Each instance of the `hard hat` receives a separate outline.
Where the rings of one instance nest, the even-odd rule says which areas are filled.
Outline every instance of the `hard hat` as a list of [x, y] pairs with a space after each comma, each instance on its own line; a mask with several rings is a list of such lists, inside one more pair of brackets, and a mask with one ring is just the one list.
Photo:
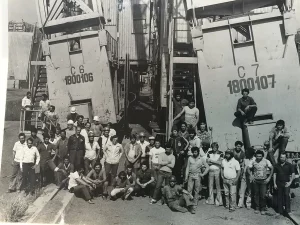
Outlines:
[[73, 120], [68, 120], [67, 124], [69, 125], [70, 124], [74, 125], [72, 124], [74, 124]]
[[76, 113], [76, 108], [75, 107], [71, 107], [70, 112], [72, 113]]
[[106, 131], [110, 131], [111, 130], [107, 127], [106, 127], [102, 130]]
[[138, 135], [141, 137], [145, 137], [145, 133], [143, 132], [142, 132]]
[[96, 121], [98, 121], [99, 123], [100, 120], [98, 116], [94, 116], [93, 120]]
[[151, 140], [155, 140], [155, 137], [153, 136], [151, 136], [147, 139]]
[[176, 184], [176, 177], [175, 176], [171, 176], [169, 182], [175, 182]]

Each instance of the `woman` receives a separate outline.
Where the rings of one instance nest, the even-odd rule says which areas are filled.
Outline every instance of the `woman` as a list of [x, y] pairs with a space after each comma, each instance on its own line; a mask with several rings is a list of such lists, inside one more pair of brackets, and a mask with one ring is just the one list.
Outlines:
[[241, 93], [242, 93], [243, 97], [238, 100], [237, 106], [237, 110], [234, 114], [236, 117], [240, 119], [243, 124], [245, 124], [248, 122], [249, 124], [253, 124], [253, 119], [255, 115], [257, 110], [257, 106], [253, 98], [249, 96], [249, 89], [245, 88], [246, 89], [243, 89]]

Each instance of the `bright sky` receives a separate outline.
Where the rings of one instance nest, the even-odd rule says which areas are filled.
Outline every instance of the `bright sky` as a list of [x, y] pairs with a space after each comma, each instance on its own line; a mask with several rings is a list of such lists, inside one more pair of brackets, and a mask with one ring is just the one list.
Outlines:
[[8, 0], [8, 21], [13, 20], [17, 21], [17, 22], [22, 20], [23, 19], [24, 21], [29, 23], [33, 23], [37, 22], [37, 15], [36, 11], [35, 0]]

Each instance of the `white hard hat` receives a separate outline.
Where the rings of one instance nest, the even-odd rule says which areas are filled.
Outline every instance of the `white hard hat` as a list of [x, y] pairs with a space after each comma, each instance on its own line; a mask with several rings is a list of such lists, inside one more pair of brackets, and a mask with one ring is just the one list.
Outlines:
[[94, 119], [92, 120], [97, 121], [99, 122], [100, 120], [98, 116], [94, 116]]
[[74, 125], [72, 124], [74, 124], [73, 120], [68, 120], [67, 124], [69, 125], [70, 124]]
[[71, 107], [70, 112], [72, 113], [76, 113], [76, 108], [75, 107]]

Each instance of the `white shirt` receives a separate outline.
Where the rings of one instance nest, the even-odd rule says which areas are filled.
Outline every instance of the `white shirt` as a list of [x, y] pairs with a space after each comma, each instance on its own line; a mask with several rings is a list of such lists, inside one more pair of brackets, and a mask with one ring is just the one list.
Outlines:
[[80, 133], [85, 139], [85, 143], [88, 143], [89, 142], [88, 133], [86, 129], [82, 129]]
[[[26, 95], [22, 100], [22, 107], [29, 106], [31, 106], [31, 99], [28, 99]], [[27, 107], [24, 109], [29, 110], [30, 110], [30, 107]]]
[[195, 126], [198, 118], [199, 118], [199, 110], [195, 107], [191, 109], [191, 108], [188, 107], [190, 106], [185, 106], [183, 109], [185, 113], [185, 121], [188, 125], [192, 125]]
[[111, 136], [106, 137], [103, 135], [101, 136], [102, 140], [102, 149], [106, 148], [104, 147], [110, 144], [112, 144], [111, 139], [110, 141]]
[[235, 179], [237, 175], [237, 171], [241, 170], [240, 169], [240, 165], [238, 161], [233, 157], [230, 161], [227, 161], [227, 159], [223, 159], [222, 164], [222, 166], [224, 170], [224, 178], [229, 179]]
[[21, 163], [36, 163], [34, 164], [38, 165], [40, 160], [40, 155], [36, 147], [34, 146], [33, 145], [30, 149], [28, 146], [24, 149], [23, 153], [24, 153], [22, 158]]
[[150, 143], [149, 142], [145, 140], [142, 144], [140, 141], [137, 141], [138, 145], [139, 143], [142, 149], [142, 153], [141, 157], [146, 157], [146, 151], [145, 153], [146, 148]]
[[158, 164], [159, 160], [158, 162], [158, 157], [161, 153], [165, 153], [165, 149], [161, 147], [157, 149], [156, 147], [155, 147], [151, 149], [149, 153], [150, 156], [152, 156], [152, 163]]
[[42, 111], [44, 112], [48, 110], [50, 108], [50, 104], [51, 106], [50, 100], [45, 100], [47, 101], [41, 100], [39, 104], [39, 106], [40, 106]]
[[[204, 151], [201, 147], [200, 149], [200, 156], [206, 160], [208, 155], [208, 151], [209, 152], [213, 149], [209, 148], [206, 153]], [[201, 155], [201, 151], [203, 155], [202, 157]]]
[[76, 179], [79, 179], [80, 177], [77, 171], [73, 173], [70, 173], [69, 178], [70, 178], [69, 181], [68, 187], [69, 191], [72, 187], [76, 187], [78, 184], [76, 181]]
[[116, 135], [116, 131], [114, 129], [110, 128], [109, 136], [113, 136]]
[[115, 145], [114, 145], [111, 143], [108, 143], [104, 149], [104, 157], [106, 162], [110, 164], [115, 164], [119, 163], [120, 157], [121, 157], [122, 149], [122, 145], [118, 143]]
[[21, 161], [23, 157], [24, 151], [27, 147], [26, 140], [22, 145], [20, 141], [18, 141], [14, 144], [13, 151], [15, 152], [15, 156], [14, 161], [17, 162], [21, 162]]
[[96, 152], [97, 148], [99, 151], [100, 147], [98, 143], [94, 141], [92, 144], [92, 146], [90, 142], [86, 143], [85, 144], [85, 156], [83, 157], [90, 159], [88, 160], [93, 160], [95, 159], [97, 155], [96, 156]]
[[[221, 155], [217, 152], [215, 154], [211, 152], [209, 153], [211, 154], [207, 154], [207, 158], [209, 158], [214, 161], [218, 161], [220, 159]], [[213, 170], [220, 169], [220, 167], [214, 164], [211, 164], [209, 167], [210, 170]]]

